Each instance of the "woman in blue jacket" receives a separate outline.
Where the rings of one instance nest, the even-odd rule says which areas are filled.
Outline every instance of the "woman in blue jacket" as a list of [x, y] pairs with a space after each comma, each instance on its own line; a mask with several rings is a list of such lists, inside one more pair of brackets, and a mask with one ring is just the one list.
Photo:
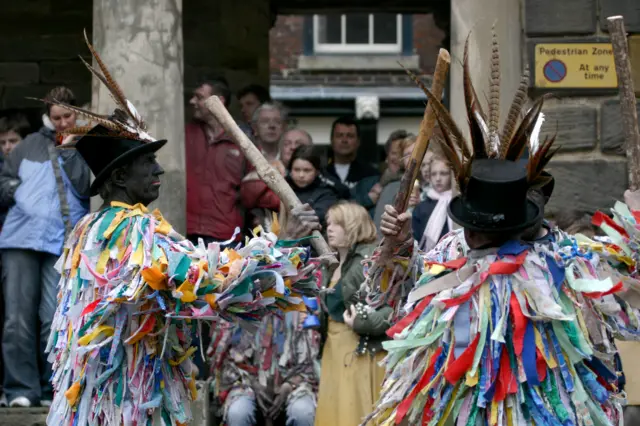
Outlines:
[[[43, 127], [37, 132], [29, 135], [16, 147], [5, 161], [0, 177], [0, 206], [9, 208], [0, 236], [0, 249], [2, 249], [3, 283], [5, 302], [5, 318], [3, 338], [4, 372], [4, 390], [10, 406], [27, 407], [36, 404], [49, 405], [52, 397], [50, 364], [46, 361], [45, 352], [56, 305], [57, 286], [59, 275], [54, 266], [61, 253], [65, 236], [89, 209], [90, 170], [76, 151], [56, 148], [61, 141], [55, 134], [76, 126], [76, 113], [57, 106], [48, 106], [43, 119]], [[75, 105], [74, 94], [64, 86], [52, 90], [45, 98]]]

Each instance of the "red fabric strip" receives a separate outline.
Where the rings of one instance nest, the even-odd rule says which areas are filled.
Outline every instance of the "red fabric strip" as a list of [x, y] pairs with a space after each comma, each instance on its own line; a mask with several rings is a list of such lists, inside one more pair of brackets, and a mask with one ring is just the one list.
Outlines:
[[453, 306], [457, 306], [462, 304], [469, 300], [474, 293], [479, 289], [483, 282], [477, 285], [472, 288], [466, 293], [457, 298], [447, 299], [442, 301], [447, 308], [449, 308]]
[[401, 332], [410, 324], [414, 322], [422, 313], [432, 300], [434, 296], [434, 294], [423, 299], [414, 309], [414, 310], [387, 330], [386, 333], [388, 337], [393, 338], [394, 335]]
[[501, 353], [499, 371], [497, 379], [496, 388], [494, 395], [493, 402], [499, 402], [505, 400], [507, 392], [508, 384], [510, 377], [510, 368], [508, 356], [506, 352], [506, 348], [504, 345]]
[[444, 374], [445, 379], [454, 386], [472, 366], [473, 360], [480, 338], [480, 333], [478, 333], [473, 341], [457, 359], [450, 363]]
[[523, 314], [519, 303], [517, 299], [513, 293], [511, 294], [510, 303], [511, 313], [513, 317], [514, 325], [514, 348], [516, 356], [521, 356], [523, 351], [524, 337], [527, 325], [527, 318]]
[[624, 289], [623, 283], [620, 281], [609, 290], [605, 292], [583, 292], [582, 294], [586, 297], [595, 299], [598, 298], [618, 292]]
[[496, 387], [496, 391], [494, 395], [493, 401], [497, 402], [504, 401], [508, 394], [516, 394], [518, 390], [518, 384], [515, 376], [512, 370], [506, 346], [504, 346], [501, 355], [499, 370]]
[[627, 232], [620, 226], [613, 221], [610, 217], [599, 211], [597, 211], [594, 215], [592, 219], [592, 224], [599, 227], [601, 226], [603, 222], [618, 231], [623, 236], [628, 238]]
[[[396, 424], [400, 424], [404, 418], [417, 394], [428, 384], [435, 371], [435, 363], [442, 352], [443, 348], [439, 347], [431, 357], [429, 362], [429, 366], [417, 384], [413, 389], [407, 398], [404, 399], [399, 405], [396, 412]], [[429, 409], [429, 405], [425, 405], [425, 410]]]
[[537, 348], [536, 355], [536, 367], [538, 375], [540, 382], [544, 381], [546, 377], [547, 371], [547, 365], [542, 353], [539, 348]]
[[466, 264], [468, 258], [464, 257], [462, 258], [450, 261], [443, 263], [443, 264], [446, 268], [455, 270], [459, 269]]
[[[423, 412], [422, 423], [423, 426], [427, 426], [430, 421], [435, 413], [434, 412], [433, 410], [424, 408]], [[434, 401], [433, 397], [429, 396], [426, 402], [425, 407], [431, 407]]]
[[524, 262], [528, 253], [528, 250], [526, 250], [521, 253], [515, 258], [514, 262], [498, 261], [495, 262], [490, 265], [488, 272], [489, 275], [509, 275], [513, 274], [518, 271], [520, 267]]
[[83, 316], [93, 311], [96, 307], [101, 301], [101, 299], [98, 299], [88, 305], [84, 308], [81, 314], [81, 316]]
[[462, 258], [461, 258], [442, 263], [440, 262], [424, 262], [428, 265], [440, 265], [448, 269], [455, 270], [459, 269], [466, 264], [468, 258], [464, 257]]

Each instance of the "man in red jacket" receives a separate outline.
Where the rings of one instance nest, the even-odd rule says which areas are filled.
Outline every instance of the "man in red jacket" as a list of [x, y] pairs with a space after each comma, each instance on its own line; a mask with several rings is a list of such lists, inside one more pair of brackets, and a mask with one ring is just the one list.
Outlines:
[[190, 102], [193, 108], [193, 121], [187, 124], [185, 137], [186, 149], [187, 183], [187, 237], [197, 245], [198, 238], [202, 238], [205, 243], [226, 241], [232, 238], [237, 227], [242, 227], [244, 222], [244, 214], [239, 198], [239, 193], [242, 179], [246, 172], [246, 161], [241, 151], [205, 106], [204, 102], [209, 96], [218, 95], [227, 108], [231, 100], [231, 92], [228, 85], [224, 79], [215, 79], [204, 82], [195, 90]]

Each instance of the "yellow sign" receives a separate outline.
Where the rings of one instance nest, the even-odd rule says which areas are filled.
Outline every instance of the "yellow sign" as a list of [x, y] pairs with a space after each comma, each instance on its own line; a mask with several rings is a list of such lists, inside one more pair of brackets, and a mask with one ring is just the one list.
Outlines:
[[570, 88], [585, 89], [617, 88], [617, 78], [612, 47], [610, 43], [541, 43], [534, 46], [535, 72], [535, 86], [541, 88], [554, 88], [565, 89]]

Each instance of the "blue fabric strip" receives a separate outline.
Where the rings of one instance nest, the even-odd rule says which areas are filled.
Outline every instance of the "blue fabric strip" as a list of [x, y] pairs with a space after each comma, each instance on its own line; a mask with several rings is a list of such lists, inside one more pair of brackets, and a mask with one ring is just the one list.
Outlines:
[[454, 317], [454, 329], [455, 343], [454, 352], [455, 358], [458, 358], [470, 344], [470, 301], [467, 301], [459, 307]]
[[524, 340], [522, 358], [524, 368], [528, 384], [537, 386], [540, 385], [536, 367], [536, 349], [534, 329], [531, 321], [528, 321], [525, 333]]
[[531, 244], [526, 243], [522, 241], [513, 240], [507, 242], [501, 246], [497, 253], [500, 258], [507, 255], [518, 255], [532, 247]]
[[550, 255], [546, 255], [547, 266], [552, 276], [555, 287], [559, 290], [565, 278], [565, 268], [558, 265], [556, 261]]

